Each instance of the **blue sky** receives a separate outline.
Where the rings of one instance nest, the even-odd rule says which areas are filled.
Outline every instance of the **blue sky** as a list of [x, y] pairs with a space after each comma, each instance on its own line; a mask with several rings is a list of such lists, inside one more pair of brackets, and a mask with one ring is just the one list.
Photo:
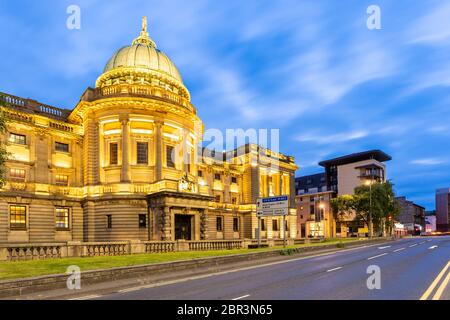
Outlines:
[[[298, 176], [322, 171], [317, 164], [320, 160], [368, 149], [382, 149], [394, 158], [388, 165], [388, 174], [395, 184], [396, 192], [433, 210], [435, 189], [450, 186], [450, 1], [375, 0], [253, 1], [201, 1], [113, 1], [0, 0], [1, 66], [0, 91], [31, 98], [63, 108], [73, 108], [86, 87], [93, 86], [110, 56], [121, 46], [130, 44], [139, 32], [141, 16], [148, 15], [149, 33], [163, 51], [169, 55], [179, 69], [192, 96], [192, 100], [207, 128], [279, 128], [281, 132], [281, 152], [295, 156], [300, 169]], [[72, 4], [81, 6], [81, 30], [66, 29], [66, 8]], [[381, 6], [382, 30], [368, 30], [366, 8], [372, 4]]]

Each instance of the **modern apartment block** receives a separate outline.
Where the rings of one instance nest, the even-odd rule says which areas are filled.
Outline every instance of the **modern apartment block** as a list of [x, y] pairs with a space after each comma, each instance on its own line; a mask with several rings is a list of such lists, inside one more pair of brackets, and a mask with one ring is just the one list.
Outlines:
[[[296, 191], [298, 235], [302, 237], [314, 236], [318, 235], [328, 237], [338, 236], [343, 237], [355, 236], [362, 233], [366, 233], [366, 226], [361, 222], [354, 221], [354, 215], [348, 214], [342, 221], [335, 221], [330, 206], [330, 200], [336, 196], [348, 194], [353, 194], [356, 187], [369, 183], [380, 182], [385, 182], [387, 175], [386, 162], [392, 159], [389, 155], [379, 150], [370, 150], [327, 160], [320, 162], [319, 165], [324, 167], [325, 172], [308, 176], [300, 177], [296, 178]], [[323, 216], [316, 213], [323, 211]]]
[[437, 231], [443, 231], [445, 232], [450, 231], [450, 188], [444, 188], [436, 190], [436, 215]]

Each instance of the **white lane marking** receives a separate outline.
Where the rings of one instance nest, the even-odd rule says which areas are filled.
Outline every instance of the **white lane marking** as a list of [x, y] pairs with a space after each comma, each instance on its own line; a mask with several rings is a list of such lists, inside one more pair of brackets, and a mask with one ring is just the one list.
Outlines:
[[411, 248], [417, 246], [419, 244], [415, 243], [417, 244], [410, 245], [409, 247]]
[[232, 299], [232, 301], [240, 300], [246, 298], [250, 296], [251, 295], [246, 295]]
[[388, 253], [384, 253], [382, 254], [368, 258], [367, 260], [371, 260], [377, 258], [387, 255], [388, 255]]
[[432, 250], [438, 248], [438, 247], [439, 246], [435, 245], [430, 247], [427, 249]]
[[123, 289], [116, 292], [120, 293], [126, 293], [140, 290], [144, 288], [145, 287], [132, 287], [134, 288]]
[[384, 246], [383, 247], [379, 247], [377, 248], [381, 250], [386, 249], [392, 247], [390, 246]]
[[81, 297], [69, 299], [67, 300], [86, 300], [98, 298], [101, 296], [99, 295], [90, 295], [88, 296]]
[[393, 251], [394, 252], [399, 252], [404, 250], [407, 248], [402, 248], [398, 249]]
[[426, 241], [421, 242], [419, 243], [420, 245], [426, 243]]
[[431, 239], [429, 240], [427, 241], [430, 242], [433, 240]]
[[330, 269], [326, 271], [327, 273], [330, 272], [336, 271], [342, 269], [342, 267], [338, 267], [336, 268]]

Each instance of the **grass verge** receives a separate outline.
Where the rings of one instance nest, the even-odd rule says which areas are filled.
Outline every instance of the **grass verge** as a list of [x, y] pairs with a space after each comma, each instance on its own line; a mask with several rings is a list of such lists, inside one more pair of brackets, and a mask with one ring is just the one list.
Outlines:
[[[0, 280], [25, 278], [39, 276], [65, 273], [68, 267], [74, 265], [80, 267], [82, 271], [96, 270], [103, 269], [141, 265], [166, 262], [212, 257], [216, 257], [229, 255], [278, 250], [282, 249], [282, 247], [271, 247], [273, 248], [252, 249], [252, 250], [243, 249], [212, 251], [188, 252], [179, 252], [152, 254], [142, 254], [122, 256], [110, 256], [82, 258], [70, 258], [11, 262], [0, 262]], [[289, 246], [285, 249], [290, 253], [292, 249], [310, 246], [321, 246], [346, 242], [359, 241], [355, 239], [328, 239], [323, 242], [319, 243]]]

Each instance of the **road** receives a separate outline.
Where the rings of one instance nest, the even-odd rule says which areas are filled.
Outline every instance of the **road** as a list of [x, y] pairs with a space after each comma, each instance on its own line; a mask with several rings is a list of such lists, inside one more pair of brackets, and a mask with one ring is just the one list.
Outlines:
[[[450, 299], [450, 285], [447, 285], [450, 280], [450, 237], [404, 239], [384, 245], [371, 246], [341, 251], [335, 253], [285, 261], [227, 272], [154, 286], [131, 288], [112, 294], [100, 296], [92, 296], [93, 299], [110, 300], [257, 300], [294, 300], [311, 299], [315, 300], [332, 299], [346, 300], [365, 299]], [[369, 266], [379, 267], [381, 288], [369, 290], [367, 286], [367, 280], [372, 275], [367, 272]]]

